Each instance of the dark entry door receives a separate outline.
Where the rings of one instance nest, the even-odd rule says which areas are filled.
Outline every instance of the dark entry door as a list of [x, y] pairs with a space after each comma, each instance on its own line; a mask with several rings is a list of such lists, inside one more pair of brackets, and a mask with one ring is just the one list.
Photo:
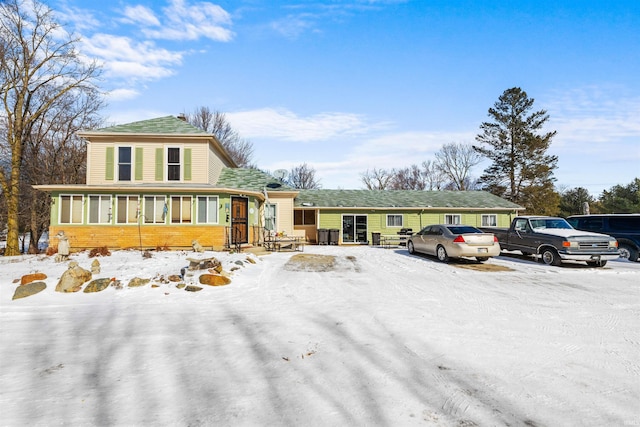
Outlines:
[[232, 207], [231, 212], [231, 243], [248, 243], [248, 199], [241, 197], [232, 197], [231, 200]]

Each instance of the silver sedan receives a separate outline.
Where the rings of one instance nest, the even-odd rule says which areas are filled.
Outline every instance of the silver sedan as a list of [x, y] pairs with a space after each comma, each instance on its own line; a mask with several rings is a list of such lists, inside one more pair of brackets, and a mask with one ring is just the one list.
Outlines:
[[409, 237], [407, 241], [407, 248], [410, 253], [418, 252], [437, 256], [440, 261], [447, 262], [449, 258], [474, 257], [481, 262], [485, 261], [490, 257], [499, 255], [501, 249], [497, 239], [493, 234], [484, 232], [472, 226], [462, 225], [438, 224], [425, 227], [417, 233]]

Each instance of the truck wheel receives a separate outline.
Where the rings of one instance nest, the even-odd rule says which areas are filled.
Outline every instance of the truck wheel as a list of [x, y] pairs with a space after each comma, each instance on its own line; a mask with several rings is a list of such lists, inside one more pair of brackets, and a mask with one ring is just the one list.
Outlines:
[[607, 263], [607, 261], [606, 260], [602, 260], [600, 261], [587, 261], [587, 265], [591, 266], [592, 267], [604, 267]]
[[541, 259], [544, 264], [549, 265], [557, 266], [561, 264], [561, 261], [559, 256], [555, 250], [546, 248], [542, 251], [541, 255]]
[[476, 257], [476, 260], [481, 263], [482, 263], [488, 260], [490, 258], [486, 257]]
[[412, 241], [408, 241], [407, 244], [407, 249], [409, 253], [410, 254], [414, 254], [415, 250], [414, 246]]
[[620, 258], [625, 259], [626, 259], [633, 262], [637, 261], [639, 256], [639, 252], [634, 248], [632, 246], [625, 244], [621, 244], [619, 250], [620, 248]]
[[447, 254], [446, 249], [442, 246], [438, 246], [436, 251], [437, 253], [437, 258], [442, 262], [448, 262], [449, 258]]

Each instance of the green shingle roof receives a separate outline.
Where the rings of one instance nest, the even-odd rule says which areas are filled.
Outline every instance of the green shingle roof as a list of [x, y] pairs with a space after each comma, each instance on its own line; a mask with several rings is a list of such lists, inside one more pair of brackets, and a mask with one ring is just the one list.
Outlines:
[[[215, 187], [226, 188], [230, 188], [249, 191], [257, 191], [262, 192], [265, 188], [269, 191], [291, 191], [292, 188], [280, 183], [277, 179], [267, 173], [257, 169], [241, 168], [224, 168], [221, 173]], [[269, 184], [281, 184], [278, 188]]]
[[173, 116], [166, 116], [157, 118], [108, 127], [99, 129], [93, 132], [100, 133], [120, 133], [143, 134], [191, 134], [210, 135], [201, 129], [190, 124], [185, 121]]
[[295, 201], [295, 207], [309, 206], [333, 208], [341, 207], [372, 208], [469, 208], [504, 209], [522, 209], [522, 207], [485, 191], [430, 191], [408, 190], [334, 190], [318, 189], [316, 190], [299, 190], [299, 194]]

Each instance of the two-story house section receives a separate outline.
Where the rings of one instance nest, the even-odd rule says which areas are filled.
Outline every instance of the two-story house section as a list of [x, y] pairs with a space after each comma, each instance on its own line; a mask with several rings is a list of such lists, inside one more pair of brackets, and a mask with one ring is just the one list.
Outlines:
[[258, 170], [238, 168], [215, 137], [177, 117], [168, 116], [79, 133], [87, 142], [87, 166], [86, 185], [44, 185], [35, 187], [51, 194], [52, 202], [50, 235], [55, 236], [60, 230], [64, 231], [74, 249], [92, 248], [105, 246], [115, 248], [189, 248], [196, 239], [203, 247], [220, 248], [236, 243], [254, 243], [260, 240], [265, 224], [265, 201], [269, 228], [293, 233], [293, 219], [291, 214], [281, 215], [279, 222], [274, 222], [276, 209], [280, 203], [290, 212], [297, 192], [279, 183], [270, 175]]

